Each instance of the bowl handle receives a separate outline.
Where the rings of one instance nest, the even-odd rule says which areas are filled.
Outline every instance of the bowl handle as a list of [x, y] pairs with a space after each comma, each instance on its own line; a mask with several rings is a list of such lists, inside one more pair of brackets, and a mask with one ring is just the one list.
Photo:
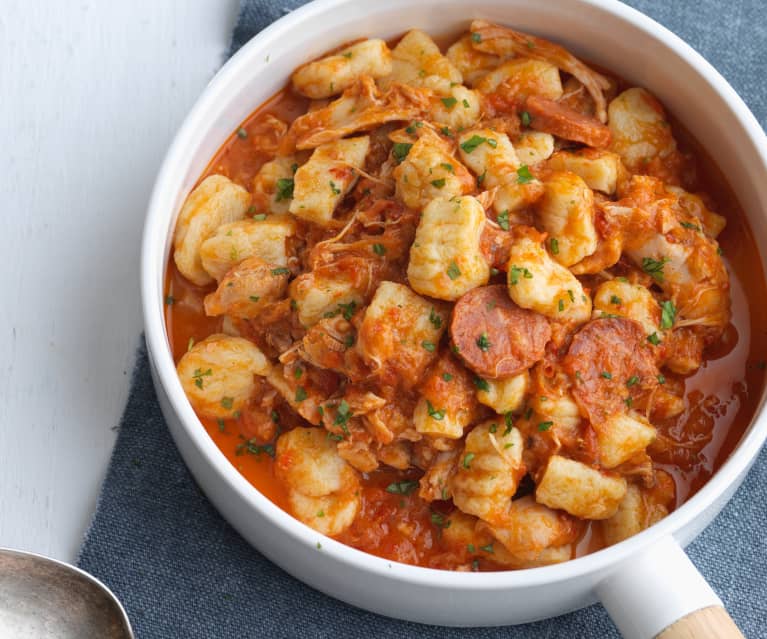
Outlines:
[[724, 608], [721, 601], [675, 540], [668, 536], [617, 566], [596, 588], [597, 593], [612, 619], [625, 639], [716, 639], [743, 639], [743, 636]]

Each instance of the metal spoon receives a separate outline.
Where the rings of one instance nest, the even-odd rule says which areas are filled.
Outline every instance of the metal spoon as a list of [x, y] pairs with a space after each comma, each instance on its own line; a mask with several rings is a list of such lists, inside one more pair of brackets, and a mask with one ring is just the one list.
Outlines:
[[103, 583], [74, 566], [32, 553], [0, 548], [0, 637], [18, 639], [135, 639], [125, 611], [116, 597]]

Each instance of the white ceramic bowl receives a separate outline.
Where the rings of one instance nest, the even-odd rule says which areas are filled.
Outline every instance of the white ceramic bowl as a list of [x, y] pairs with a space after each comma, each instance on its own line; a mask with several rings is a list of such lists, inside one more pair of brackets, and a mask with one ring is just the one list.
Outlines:
[[613, 0], [471, 0], [389, 0], [377, 4], [350, 0], [319, 0], [289, 14], [256, 36], [223, 67], [203, 93], [176, 136], [159, 173], [149, 207], [144, 234], [141, 276], [146, 335], [157, 390], [168, 426], [188, 466], [212, 502], [245, 538], [278, 565], [315, 588], [358, 606], [387, 615], [428, 623], [471, 626], [521, 623], [567, 612], [601, 600], [626, 637], [651, 637], [682, 616], [719, 601], [681, 550], [714, 518], [739, 485], [767, 436], [767, 421], [760, 411], [736, 450], [704, 488], [671, 515], [649, 529], [617, 545], [567, 563], [529, 570], [491, 573], [463, 573], [431, 570], [392, 562], [361, 552], [325, 537], [289, 516], [251, 486], [222, 455], [194, 414], [178, 380], [163, 319], [163, 282], [176, 216], [186, 196], [216, 150], [246, 116], [283, 86], [294, 67], [345, 41], [362, 36], [392, 37], [417, 26], [433, 34], [454, 33], [466, 28], [471, 18], [485, 18], [557, 40], [577, 54], [653, 91], [725, 168], [757, 238], [767, 238], [767, 141], [757, 121], [726, 81], [696, 52], [668, 30], [634, 10]]

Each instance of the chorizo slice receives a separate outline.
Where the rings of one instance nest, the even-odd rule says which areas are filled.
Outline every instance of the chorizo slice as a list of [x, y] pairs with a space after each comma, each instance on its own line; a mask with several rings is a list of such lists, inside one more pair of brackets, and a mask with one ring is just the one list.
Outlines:
[[540, 314], [518, 307], [509, 297], [503, 284], [475, 288], [461, 297], [455, 306], [450, 327], [451, 338], [459, 355], [469, 368], [481, 376], [493, 379], [515, 375], [527, 369], [543, 357], [545, 347], [551, 336], [551, 329], [547, 320]]
[[574, 336], [566, 356], [563, 360], [563, 367], [574, 382], [572, 393], [581, 410], [586, 414], [592, 423], [601, 423], [614, 414], [624, 413], [656, 388], [658, 371], [652, 349], [646, 340], [646, 333], [639, 322], [625, 318], [604, 318], [590, 321]]
[[530, 117], [530, 127], [538, 131], [546, 132], [565, 139], [582, 143], [595, 148], [603, 148], [609, 145], [611, 140], [611, 134], [609, 128], [594, 118], [586, 116], [566, 106], [550, 100], [531, 95], [525, 100], [525, 109]]

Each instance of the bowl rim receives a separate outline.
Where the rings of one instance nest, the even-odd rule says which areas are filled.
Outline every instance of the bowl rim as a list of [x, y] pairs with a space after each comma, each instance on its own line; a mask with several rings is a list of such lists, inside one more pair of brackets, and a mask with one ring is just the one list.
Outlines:
[[[613, 567], [634, 556], [661, 538], [671, 536], [708, 512], [725, 506], [722, 498], [745, 474], [767, 438], [767, 418], [764, 414], [764, 393], [749, 428], [735, 449], [717, 471], [695, 495], [659, 522], [628, 539], [593, 553], [558, 564], [529, 569], [472, 573], [426, 568], [384, 559], [344, 544], [315, 531], [275, 505], [244, 478], [217, 447], [194, 412], [181, 387], [167, 340], [162, 302], [168, 232], [162, 218], [178, 191], [179, 167], [186, 164], [185, 150], [196, 137], [197, 128], [205, 126], [205, 115], [231, 82], [245, 73], [255, 73], [247, 68], [250, 62], [266, 55], [269, 44], [297, 29], [305, 22], [339, 9], [355, 0], [315, 0], [283, 16], [253, 37], [223, 65], [201, 94], [178, 130], [162, 162], [149, 202], [142, 240], [141, 265], [141, 292], [146, 342], [156, 374], [187, 435], [203, 459], [251, 509], [296, 542], [321, 549], [335, 560], [374, 575], [439, 589], [466, 587], [478, 590], [509, 589], [549, 584], [585, 576]], [[625, 23], [627, 28], [639, 31], [667, 47], [719, 95], [732, 115], [744, 128], [761, 162], [760, 169], [767, 174], [767, 137], [754, 116], [740, 97], [716, 69], [680, 37], [642, 13], [616, 0], [568, 0], [591, 8], [607, 12]]]

